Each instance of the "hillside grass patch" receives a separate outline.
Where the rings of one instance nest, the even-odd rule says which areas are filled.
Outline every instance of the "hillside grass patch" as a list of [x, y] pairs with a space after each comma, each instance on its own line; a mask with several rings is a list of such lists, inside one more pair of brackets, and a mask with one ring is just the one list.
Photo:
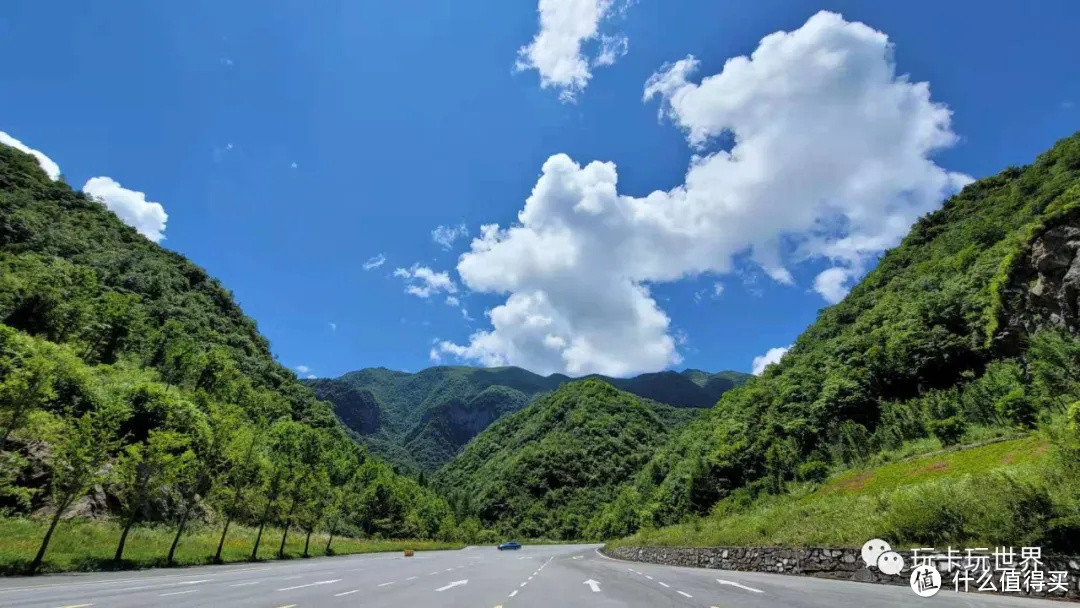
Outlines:
[[1039, 531], [1025, 528], [1024, 523], [1007, 519], [1025, 516], [1023, 505], [1050, 502], [1048, 489], [1040, 485], [1052, 466], [1047, 441], [1038, 437], [1028, 437], [952, 452], [931, 454], [872, 468], [851, 470], [835, 476], [820, 485], [806, 483], [793, 485], [785, 495], [761, 495], [749, 503], [734, 496], [719, 502], [711, 515], [669, 527], [644, 529], [632, 536], [611, 542], [611, 546], [794, 546], [859, 547], [869, 538], [885, 537], [898, 546], [927, 543], [1000, 543], [1037, 535]]

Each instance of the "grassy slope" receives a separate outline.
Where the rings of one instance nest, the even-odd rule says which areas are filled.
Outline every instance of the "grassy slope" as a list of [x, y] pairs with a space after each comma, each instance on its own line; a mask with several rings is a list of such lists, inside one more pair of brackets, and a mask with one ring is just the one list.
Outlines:
[[[172, 531], [162, 527], [138, 527], [129, 535], [124, 564], [115, 564], [112, 559], [119, 527], [116, 523], [72, 520], [61, 523], [44, 571], [55, 572], [164, 566], [164, 556], [172, 540]], [[33, 556], [44, 533], [45, 523], [37, 520], [15, 518], [0, 520], [0, 569], [0, 574], [20, 572]], [[335, 537], [332, 542], [332, 555], [401, 550], [407, 548], [419, 550], [451, 549], [460, 548], [464, 544], [420, 540], [375, 540]], [[198, 527], [185, 536], [177, 551], [176, 565], [197, 565], [210, 563], [220, 537], [220, 529], [216, 527]], [[223, 562], [247, 561], [257, 532], [253, 528], [235, 526], [230, 528], [222, 554]], [[260, 549], [260, 560], [275, 557], [281, 535], [281, 529], [269, 528], [264, 531], [264, 541]], [[294, 530], [289, 535], [286, 547], [286, 558], [297, 558], [303, 555], [305, 535]], [[328, 537], [324, 534], [312, 535], [309, 555], [324, 556]]]
[[[993, 501], [995, 492], [1008, 491], [1003, 475], [1019, 478], [1039, 478], [1044, 467], [1052, 466], [1047, 441], [1035, 436], [971, 448], [921, 456], [872, 468], [850, 470], [835, 476], [818, 487], [807, 483], [786, 495], [770, 497], [742, 505], [732, 499], [717, 504], [717, 516], [659, 529], [644, 530], [633, 536], [616, 541], [611, 545], [730, 546], [859, 546], [869, 538], [886, 537], [896, 544], [918, 541], [901, 535], [908, 513], [898, 513], [897, 509], [918, 508], [920, 496], [932, 497], [943, 492], [962, 494], [973, 500]], [[993, 536], [992, 528], [982, 532], [991, 536], [969, 538], [971, 542], [992, 546], [1007, 539]]]

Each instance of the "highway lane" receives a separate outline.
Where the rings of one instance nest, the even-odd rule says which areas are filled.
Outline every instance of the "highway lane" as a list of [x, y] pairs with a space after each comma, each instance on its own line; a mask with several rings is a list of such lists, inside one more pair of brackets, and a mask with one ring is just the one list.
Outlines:
[[408, 559], [399, 554], [376, 554], [206, 567], [128, 572], [57, 575], [0, 579], [0, 608], [140, 608], [149, 606], [275, 608], [435, 606], [453, 608], [642, 608], [665, 607], [692, 608], [759, 608], [781, 606], [808, 608], [861, 608], [865, 606], [1015, 606], [1037, 608], [1064, 604], [1017, 597], [961, 594], [943, 591], [931, 599], [917, 598], [909, 588], [790, 576], [671, 567], [614, 560], [598, 554], [595, 545], [550, 545], [500, 552], [491, 547], [472, 547], [458, 551], [425, 552]]

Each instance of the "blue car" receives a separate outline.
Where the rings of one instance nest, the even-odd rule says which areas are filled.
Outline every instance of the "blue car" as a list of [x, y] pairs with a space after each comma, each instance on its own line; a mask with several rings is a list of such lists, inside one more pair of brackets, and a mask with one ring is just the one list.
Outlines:
[[513, 541], [509, 541], [503, 543], [498, 546], [498, 550], [517, 550], [521, 548], [521, 544], [517, 542]]

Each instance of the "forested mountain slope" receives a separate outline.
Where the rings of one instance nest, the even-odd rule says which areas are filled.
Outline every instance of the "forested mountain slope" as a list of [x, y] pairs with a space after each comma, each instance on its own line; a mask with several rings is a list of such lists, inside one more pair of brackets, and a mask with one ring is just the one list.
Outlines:
[[1027, 429], [1037, 425], [1061, 427], [1059, 414], [1080, 397], [1080, 350], [1076, 335], [1080, 320], [1080, 133], [1059, 142], [1028, 167], [1010, 169], [967, 186], [940, 209], [919, 220], [899, 246], [888, 252], [840, 304], [824, 309], [783, 358], [761, 376], [723, 395], [717, 406], [661, 449], [604, 513], [604, 536], [622, 535], [645, 525], [668, 525], [691, 515], [708, 513], [718, 501], [735, 493], [742, 499], [782, 491], [793, 481], [820, 477], [831, 469], [850, 466], [909, 442], [931, 437], [946, 445], [968, 440], [968, 434], [980, 428]]
[[434, 484], [448, 495], [458, 514], [478, 517], [481, 523], [505, 534], [529, 538], [581, 539], [593, 536], [591, 526], [598, 507], [611, 501], [619, 484], [630, 479], [674, 431], [699, 414], [699, 410], [674, 408], [638, 398], [596, 378], [568, 383], [521, 410], [496, 421], [466, 446], [465, 451], [437, 473]]
[[194, 518], [342, 530], [392, 536], [429, 536], [454, 525], [445, 501], [366, 454], [347, 435], [330, 408], [272, 358], [267, 343], [222, 285], [188, 260], [145, 239], [98, 202], [45, 175], [33, 157], [0, 144], [0, 511], [9, 513], [48, 512], [119, 516], [126, 528], [147, 520], [172, 522], [179, 528]]
[[[411, 373], [378, 368], [370, 368], [348, 373], [337, 379], [305, 380], [319, 398], [332, 403], [337, 414], [374, 452], [403, 467], [431, 472], [452, 458], [473, 437], [504, 415], [521, 410], [541, 394], [554, 390], [572, 379], [562, 374], [542, 376], [517, 367], [481, 368], [462, 366], [438, 366]], [[668, 371], [641, 375], [628, 379], [593, 376], [639, 396], [677, 407], [705, 408], [713, 406], [723, 392], [746, 381], [749, 375], [737, 372], [706, 373], [697, 369], [680, 372]]]

